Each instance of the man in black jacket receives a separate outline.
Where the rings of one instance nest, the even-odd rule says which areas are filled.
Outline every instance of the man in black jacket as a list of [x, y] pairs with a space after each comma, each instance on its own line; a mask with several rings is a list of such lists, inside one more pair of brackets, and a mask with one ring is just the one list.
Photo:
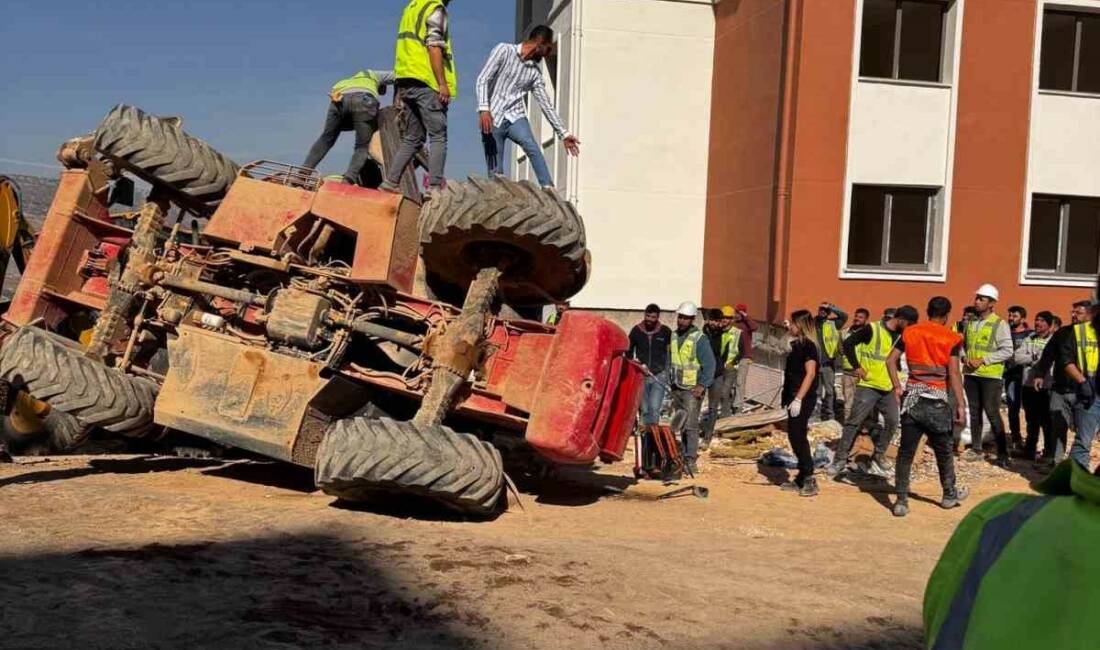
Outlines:
[[642, 321], [633, 327], [629, 334], [629, 344], [628, 357], [642, 364], [647, 370], [647, 377], [645, 381], [641, 408], [643, 425], [658, 424], [668, 380], [669, 347], [671, 339], [671, 329], [660, 323], [661, 309], [655, 304], [651, 304], [646, 307]]
[[[1057, 444], [1056, 450], [1044, 450], [1042, 456], [1047, 466], [1052, 467], [1065, 456], [1068, 431], [1074, 421], [1073, 411], [1077, 401], [1076, 390], [1061, 368], [1054, 367], [1059, 355], [1059, 350], [1064, 349], [1067, 343], [1072, 346], [1075, 340], [1073, 324], [1089, 322], [1092, 305], [1091, 301], [1083, 300], [1073, 304], [1071, 316], [1071, 324], [1055, 332], [1034, 369], [1034, 373], [1037, 378], [1033, 386], [1037, 391], [1048, 387], [1050, 391], [1050, 411], [1052, 428]], [[1053, 367], [1053, 385], [1046, 387], [1043, 378], [1051, 372]]]

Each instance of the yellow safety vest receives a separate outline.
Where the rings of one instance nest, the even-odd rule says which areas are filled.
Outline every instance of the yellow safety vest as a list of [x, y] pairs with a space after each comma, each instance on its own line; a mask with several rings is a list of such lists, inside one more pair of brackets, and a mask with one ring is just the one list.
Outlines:
[[836, 353], [840, 343], [840, 338], [839, 333], [834, 322], [827, 320], [822, 325], [822, 337], [825, 350], [825, 358], [830, 359], [835, 358]]
[[[445, 7], [441, 0], [410, 0], [404, 11], [400, 24], [396, 47], [394, 72], [397, 79], [413, 79], [421, 82], [438, 92], [439, 86], [431, 66], [427, 43], [428, 28], [427, 19], [436, 9]], [[457, 98], [457, 78], [451, 42], [449, 25], [445, 35], [444, 62], [445, 78], [452, 98]]]
[[698, 377], [701, 366], [696, 353], [697, 346], [703, 338], [703, 334], [697, 328], [686, 334], [682, 339], [674, 331], [671, 338], [670, 347], [671, 364], [673, 371], [673, 380], [676, 386], [689, 389], [693, 388], [699, 384]]
[[1094, 377], [1100, 365], [1100, 350], [1098, 350], [1098, 341], [1096, 332], [1090, 323], [1080, 323], [1074, 326], [1077, 354], [1077, 365], [1080, 371], [1087, 377]]
[[883, 391], [888, 391], [892, 389], [893, 385], [888, 373], [886, 361], [893, 347], [894, 342], [888, 329], [880, 322], [874, 322], [870, 324], [873, 329], [872, 340], [868, 343], [862, 343], [856, 347], [856, 353], [862, 369], [866, 372], [865, 378], [858, 382], [858, 386]]
[[366, 92], [376, 97], [378, 96], [379, 88], [379, 80], [371, 70], [363, 70], [350, 77], [340, 80], [334, 84], [330, 93], [330, 97], [334, 102], [340, 100], [345, 93], [350, 92]]
[[[974, 359], [979, 360], [984, 359], [987, 354], [996, 350], [996, 331], [1002, 319], [997, 314], [991, 314], [987, 319], [971, 321], [965, 334], [965, 346], [966, 356], [968, 360]], [[1002, 379], [1006, 365], [1002, 363], [981, 366], [976, 370], [966, 369], [966, 374], [984, 378]]]
[[739, 328], [734, 326], [729, 330], [722, 333], [720, 349], [720, 361], [724, 362], [726, 367], [733, 367], [739, 353], [739, 345], [742, 332]]

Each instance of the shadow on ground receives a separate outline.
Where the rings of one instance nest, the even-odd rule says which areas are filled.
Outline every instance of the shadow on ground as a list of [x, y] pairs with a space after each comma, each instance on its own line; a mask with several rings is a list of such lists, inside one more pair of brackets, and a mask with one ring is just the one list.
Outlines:
[[[0, 620], [0, 646], [26, 649], [79, 648], [230, 648], [311, 647], [385, 648], [398, 647], [469, 648], [483, 645], [470, 634], [469, 612], [462, 601], [443, 594], [421, 595], [395, 583], [387, 572], [402, 562], [367, 560], [382, 553], [400, 556], [400, 550], [360, 541], [354, 545], [324, 534], [276, 536], [229, 543], [156, 544], [135, 548], [94, 548], [75, 553], [0, 558], [0, 602], [5, 603]], [[460, 632], [452, 622], [464, 620], [465, 629]]]
[[[223, 461], [167, 457], [142, 456], [129, 458], [103, 458], [90, 460], [86, 466], [46, 469], [24, 473], [0, 480], [0, 488], [8, 485], [44, 483], [71, 479], [98, 474], [136, 474], [154, 472], [171, 472], [194, 468], [212, 467], [222, 465]], [[48, 463], [49, 459], [39, 459], [31, 461], [23, 462], [18, 466], [31, 466]]]

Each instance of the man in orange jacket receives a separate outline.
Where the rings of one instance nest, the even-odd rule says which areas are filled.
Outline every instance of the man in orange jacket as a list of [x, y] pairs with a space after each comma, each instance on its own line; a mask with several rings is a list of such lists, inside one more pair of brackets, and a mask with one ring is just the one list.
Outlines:
[[[896, 485], [897, 499], [893, 511], [894, 516], [902, 517], [908, 515], [908, 498], [912, 463], [921, 437], [927, 435], [929, 444], [935, 454], [943, 492], [941, 507], [947, 509], [957, 507], [969, 494], [968, 488], [957, 488], [954, 467], [952, 410], [955, 422], [965, 422], [966, 414], [963, 396], [960, 360], [963, 338], [946, 326], [952, 305], [946, 297], [938, 296], [930, 300], [927, 310], [928, 322], [906, 326], [887, 360], [888, 371], [901, 407], [901, 440], [896, 467]], [[898, 372], [901, 354], [906, 356], [909, 372], [908, 382], [903, 391]]]

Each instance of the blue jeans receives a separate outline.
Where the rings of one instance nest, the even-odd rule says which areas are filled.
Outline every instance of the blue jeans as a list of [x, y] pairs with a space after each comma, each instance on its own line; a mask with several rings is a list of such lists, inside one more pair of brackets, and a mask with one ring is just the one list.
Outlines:
[[504, 120], [500, 126], [494, 127], [492, 134], [482, 134], [483, 144], [489, 176], [503, 174], [503, 154], [506, 139], [512, 141], [525, 152], [538, 180], [539, 185], [543, 187], [552, 187], [554, 183], [541, 147], [535, 138], [527, 118], [522, 118], [514, 122]]
[[1076, 429], [1076, 434], [1069, 453], [1070, 457], [1080, 465], [1087, 469], [1090, 465], [1090, 449], [1100, 423], [1100, 400], [1096, 400], [1087, 411], [1080, 405], [1074, 405], [1074, 421]]
[[643, 425], [659, 424], [666, 388], [661, 382], [667, 383], [667, 372], [658, 373], [657, 378], [647, 377], [644, 384], [641, 407], [641, 419]]

